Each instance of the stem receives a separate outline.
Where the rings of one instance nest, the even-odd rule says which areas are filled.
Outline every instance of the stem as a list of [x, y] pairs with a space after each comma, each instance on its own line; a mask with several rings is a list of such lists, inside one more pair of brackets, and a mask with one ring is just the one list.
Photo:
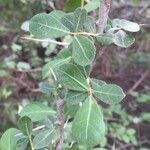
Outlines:
[[31, 150], [34, 150], [33, 143], [32, 144], [31, 134], [29, 137], [30, 147], [31, 145]]
[[110, 8], [111, 4], [111, 1], [113, 0], [101, 0], [100, 4], [99, 13], [99, 33], [102, 34], [103, 34], [105, 28], [107, 24], [107, 21]]
[[57, 111], [57, 118], [56, 123], [59, 129], [59, 131], [60, 137], [58, 142], [56, 146], [56, 150], [62, 150], [64, 139], [64, 121], [65, 123], [64, 118], [64, 101], [61, 99], [57, 99], [56, 103]]
[[81, 0], [81, 8], [85, 7], [84, 6], [84, 0]]

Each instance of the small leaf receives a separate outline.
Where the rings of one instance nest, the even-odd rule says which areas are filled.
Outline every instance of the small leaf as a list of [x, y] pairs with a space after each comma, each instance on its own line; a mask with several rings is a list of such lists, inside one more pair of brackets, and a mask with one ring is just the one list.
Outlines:
[[84, 7], [84, 9], [88, 10], [86, 11], [89, 12], [90, 12], [96, 9], [100, 6], [100, 0], [92, 0], [88, 2]]
[[31, 120], [35, 122], [38, 121], [45, 119], [46, 117], [50, 115], [54, 115], [55, 113], [55, 111], [54, 111], [49, 107], [41, 103], [39, 103], [35, 102], [37, 103], [32, 103], [28, 104], [23, 108], [19, 114], [21, 117], [26, 116], [30, 118], [31, 118]]
[[71, 53], [69, 49], [67, 48], [62, 49], [57, 55], [58, 60], [59, 59], [63, 59], [71, 57]]
[[126, 34], [123, 30], [119, 30], [118, 32], [114, 34], [114, 36], [113, 40], [114, 44], [121, 47], [126, 48], [130, 46], [135, 42], [135, 38], [133, 38], [133, 37]]
[[62, 24], [68, 28], [71, 32], [74, 32], [75, 31], [74, 18], [74, 14], [73, 13], [69, 13], [65, 15], [61, 18], [61, 20]]
[[47, 94], [51, 94], [55, 89], [55, 87], [51, 85], [47, 82], [40, 82], [39, 87], [40, 91], [43, 93]]
[[49, 129], [46, 129], [42, 130], [37, 134], [36, 134], [33, 140], [33, 145], [35, 149], [41, 149], [45, 147], [47, 147], [53, 142], [57, 139], [58, 135], [57, 137], [57, 132], [55, 128], [53, 127]]
[[104, 137], [105, 129], [105, 125], [103, 119], [103, 115], [100, 108], [96, 102], [96, 100], [92, 97], [88, 97], [84, 102], [82, 106], [79, 109], [73, 121], [72, 128], [72, 133], [74, 137], [80, 144], [88, 146], [94, 146], [100, 143], [101, 139]]
[[100, 35], [96, 37], [98, 42], [100, 42], [100, 43], [105, 45], [109, 45], [113, 43], [113, 39], [114, 35], [111, 33], [105, 33], [107, 34]]
[[112, 84], [106, 84], [97, 86], [99, 85], [97, 84], [98, 85], [93, 87], [93, 92], [95, 96], [104, 102], [110, 105], [113, 105], [119, 103], [125, 96], [125, 95], [123, 91], [119, 86]]
[[120, 28], [130, 32], [138, 32], [140, 29], [140, 27], [137, 23], [122, 19], [114, 19], [112, 23], [113, 27], [116, 28]]
[[0, 149], [3, 150], [16, 150], [16, 140], [15, 136], [17, 129], [13, 128], [11, 128], [6, 131], [5, 132], [2, 136], [0, 140]]
[[93, 43], [86, 37], [79, 35], [77, 36], [75, 36], [73, 42], [73, 49], [72, 56], [75, 62], [80, 65], [82, 66], [86, 66], [90, 64], [92, 64], [90, 63], [94, 60], [95, 56], [96, 49]]
[[24, 138], [19, 138], [21, 139], [17, 140], [17, 150], [26, 150], [27, 144], [28, 146], [29, 138], [27, 137], [22, 137]]
[[67, 12], [71, 12], [75, 10], [76, 8], [80, 7], [81, 3], [81, 0], [68, 0], [66, 4], [65, 2], [64, 10]]
[[65, 101], [66, 101], [71, 104], [74, 105], [78, 104], [78, 103], [83, 101], [88, 97], [88, 93], [86, 92], [82, 92], [72, 91], [68, 91], [66, 97], [65, 96]]
[[104, 81], [96, 79], [91, 79], [92, 88], [95, 89], [95, 90], [100, 88], [100, 86], [102, 86], [106, 84]]
[[66, 64], [62, 65], [59, 69], [60, 70], [57, 70], [58, 75], [58, 79], [61, 84], [65, 87], [71, 90], [80, 91], [87, 91], [87, 89], [88, 85], [86, 79], [82, 73], [79, 69], [78, 67], [73, 64]]
[[54, 73], [55, 73], [55, 69], [56, 70], [62, 65], [66, 63], [70, 62], [71, 58], [72, 57], [65, 57], [67, 58], [57, 59], [53, 60], [49, 62], [43, 67], [42, 72], [43, 79], [50, 76]]
[[22, 132], [24, 135], [30, 136], [32, 131], [32, 126], [33, 126], [32, 122], [30, 118], [26, 116], [25, 116], [21, 118], [20, 117], [18, 124], [19, 128]]
[[59, 15], [57, 11], [54, 12], [50, 13], [51, 14], [42, 13], [35, 15], [30, 21], [29, 29], [32, 34], [37, 38], [56, 38], [60, 37], [65, 36], [70, 32], [68, 28], [67, 28], [62, 24], [60, 20], [62, 20], [59, 18], [63, 16], [59, 16], [60, 14], [59, 12]]
[[96, 26], [95, 21], [92, 17], [88, 16], [86, 19], [85, 24], [84, 22], [84, 27], [86, 31], [86, 32], [95, 33], [96, 33]]
[[77, 8], [74, 12], [74, 18], [75, 32], [82, 31], [83, 30], [83, 26], [85, 22], [87, 17], [87, 13], [85, 9]]

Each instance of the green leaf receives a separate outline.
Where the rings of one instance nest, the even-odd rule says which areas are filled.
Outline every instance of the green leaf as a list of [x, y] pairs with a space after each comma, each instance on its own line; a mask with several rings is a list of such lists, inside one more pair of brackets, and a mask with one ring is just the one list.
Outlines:
[[100, 42], [100, 43], [105, 45], [109, 45], [113, 43], [113, 39], [114, 35], [111, 33], [105, 33], [107, 34], [100, 35], [96, 37], [98, 42]]
[[28, 146], [29, 138], [27, 137], [22, 137], [24, 138], [19, 138], [21, 139], [17, 140], [17, 150], [26, 150], [27, 144]]
[[80, 65], [82, 66], [86, 66], [90, 64], [91, 64], [95, 57], [95, 55], [96, 49], [93, 43], [86, 37], [79, 35], [77, 36], [75, 36], [73, 42], [73, 49], [72, 56], [75, 62]]
[[71, 55], [72, 55], [70, 50], [67, 48], [62, 49], [57, 55], [58, 60], [59, 59], [63, 59], [71, 57]]
[[74, 105], [78, 104], [78, 103], [83, 101], [88, 97], [88, 93], [86, 92], [82, 92], [72, 91], [68, 91], [66, 95], [65, 100], [66, 101], [71, 104]]
[[130, 32], [138, 32], [140, 29], [140, 27], [137, 23], [122, 19], [114, 19], [112, 23], [113, 27], [116, 28], [120, 28]]
[[96, 33], [96, 26], [95, 21], [92, 17], [88, 16], [86, 19], [85, 24], [84, 22], [84, 27], [86, 31], [86, 32], [95, 33]]
[[36, 149], [41, 149], [45, 147], [48, 147], [52, 142], [56, 140], [58, 136], [57, 137], [57, 132], [55, 128], [53, 127], [49, 129], [46, 129], [42, 130], [37, 134], [36, 134], [33, 140], [33, 147]]
[[81, 0], [68, 0], [66, 4], [65, 2], [64, 10], [67, 12], [71, 12], [75, 10], [76, 8], [80, 7], [81, 3]]
[[88, 97], [84, 102], [82, 106], [79, 109], [73, 121], [72, 128], [72, 133], [74, 137], [80, 144], [88, 146], [94, 146], [100, 143], [101, 139], [104, 137], [105, 131], [105, 125], [103, 119], [103, 115], [100, 108], [96, 102], [96, 100], [92, 97]]
[[87, 91], [88, 85], [85, 77], [81, 72], [78, 67], [73, 64], [66, 64], [62, 65], [59, 69], [58, 71], [57, 69], [58, 76], [58, 80], [60, 83], [61, 84], [66, 88], [71, 89], [69, 90], [82, 91]]
[[0, 149], [3, 150], [16, 150], [16, 140], [15, 136], [17, 129], [13, 128], [11, 128], [7, 130], [2, 136], [0, 140]]
[[100, 6], [100, 0], [92, 0], [88, 2], [84, 7], [84, 9], [88, 10], [86, 11], [89, 12], [90, 12], [96, 9]]
[[75, 32], [82, 31], [83, 30], [83, 26], [85, 22], [87, 17], [87, 13], [85, 9], [77, 8], [74, 12], [74, 18]]
[[74, 18], [74, 14], [73, 13], [69, 13], [65, 15], [61, 18], [61, 20], [62, 24], [68, 28], [71, 32], [74, 32], [75, 30]]
[[33, 126], [32, 122], [30, 118], [26, 116], [23, 117], [22, 116], [19, 120], [18, 124], [19, 128], [22, 132], [24, 135], [30, 136], [32, 131], [32, 126]]
[[21, 111], [19, 114], [21, 117], [25, 116], [29, 116], [27, 117], [31, 118], [31, 120], [35, 122], [38, 121], [45, 119], [46, 117], [50, 115], [54, 115], [55, 113], [55, 111], [54, 111], [49, 107], [41, 103], [37, 103], [37, 102], [35, 103], [30, 103], [25, 106]]
[[55, 89], [55, 87], [51, 85], [47, 82], [40, 82], [39, 87], [40, 91], [43, 93], [47, 94], [51, 94]]
[[114, 34], [114, 36], [113, 40], [114, 44], [121, 47], [126, 48], [130, 46], [135, 42], [135, 38], [126, 34], [123, 30], [119, 30], [118, 32]]
[[72, 57], [65, 57], [67, 58], [57, 59], [53, 60], [49, 62], [43, 67], [42, 72], [43, 79], [50, 76], [55, 73], [55, 69], [56, 70], [62, 65], [70, 62], [71, 58]]
[[106, 84], [107, 83], [101, 80], [96, 79], [92, 79], [90, 80], [91, 82], [92, 88], [95, 89], [95, 90], [100, 88], [100, 86], [102, 86]]
[[93, 91], [94, 95], [102, 101], [110, 105], [113, 105], [119, 103], [125, 96], [125, 95], [122, 89], [118, 86], [114, 84], [109, 84], [99, 85], [99, 87], [97, 83], [97, 86], [93, 86]]
[[56, 38], [60, 37], [65, 36], [70, 33], [69, 29], [64, 26], [61, 22], [60, 16], [59, 16], [57, 11], [51, 13], [50, 14], [42, 13], [35, 15], [30, 21], [29, 29], [30, 29], [31, 34], [32, 34], [37, 38]]

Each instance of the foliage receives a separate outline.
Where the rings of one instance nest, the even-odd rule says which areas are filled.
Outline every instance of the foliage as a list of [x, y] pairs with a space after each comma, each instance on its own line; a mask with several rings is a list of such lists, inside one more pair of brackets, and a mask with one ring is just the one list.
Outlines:
[[[121, 87], [114, 84], [109, 84], [104, 81], [94, 79], [90, 77], [91, 69], [96, 53], [96, 44], [99, 43], [103, 45], [107, 45], [114, 44], [120, 47], [126, 48], [133, 44], [135, 40], [131, 34], [140, 30], [139, 24], [133, 22], [121, 19], [114, 19], [109, 21], [105, 29], [105, 33], [101, 34], [99, 32], [99, 27], [96, 23], [95, 18], [93, 18], [87, 13], [99, 7], [98, 1], [88, 1], [81, 9], [79, 4], [75, 4], [73, 8], [70, 8], [70, 4], [75, 1], [67, 1], [65, 8], [66, 13], [62, 11], [55, 10], [48, 14], [42, 13], [33, 16], [29, 22], [29, 30], [32, 36], [41, 40], [48, 39], [53, 40], [56, 44], [58, 38], [63, 41], [65, 37], [70, 36], [72, 40], [64, 44], [66, 48], [61, 50], [54, 59], [50, 60], [42, 69], [42, 76], [45, 81], [40, 83], [39, 86], [40, 91], [46, 94], [51, 95], [55, 98], [56, 105], [60, 104], [60, 99], [63, 99], [64, 105], [64, 119], [66, 120], [65, 129], [70, 128], [65, 133], [64, 142], [61, 146], [65, 149], [69, 148], [70, 143], [78, 149], [82, 147], [89, 149], [93, 149], [96, 145], [102, 145], [102, 140], [105, 144], [106, 125], [104, 119], [102, 109], [97, 102], [101, 101], [113, 107], [123, 99], [125, 95]], [[59, 132], [61, 125], [61, 119], [58, 115], [59, 110], [56, 111], [56, 107], [51, 106], [38, 102], [32, 102], [25, 105], [18, 113], [20, 118], [18, 124], [19, 130], [10, 128], [1, 136], [0, 145], [1, 150], [14, 149], [24, 150], [30, 148], [30, 150], [47, 148], [52, 149], [56, 148], [63, 135], [62, 130]], [[135, 134], [135, 130], [131, 128], [127, 130], [119, 124], [112, 124], [112, 132], [116, 133], [119, 139], [127, 143], [133, 142], [132, 143], [136, 144]], [[30, 69], [30, 65], [25, 62], [20, 62], [16, 65], [12, 59], [8, 61], [10, 68], [16, 68], [21, 71]], [[23, 48], [16, 44], [12, 44], [12, 50], [17, 54]], [[32, 128], [34, 124], [37, 128]], [[6, 92], [3, 96], [7, 96]], [[117, 128], [114, 132], [113, 128]], [[52, 83], [48, 81], [53, 80]]]

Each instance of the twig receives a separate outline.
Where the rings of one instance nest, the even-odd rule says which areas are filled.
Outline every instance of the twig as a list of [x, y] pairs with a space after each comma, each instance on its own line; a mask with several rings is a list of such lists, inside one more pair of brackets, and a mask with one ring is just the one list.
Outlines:
[[99, 13], [99, 33], [102, 34], [103, 34], [105, 28], [107, 24], [107, 21], [110, 8], [111, 2], [111, 0], [101, 0], [100, 4]]
[[56, 150], [62, 150], [62, 148], [64, 140], [64, 123], [65, 125], [64, 118], [64, 101], [61, 99], [57, 99], [56, 103], [57, 111], [57, 116], [56, 125], [57, 125], [59, 129], [60, 137], [58, 142], [56, 146]]
[[149, 70], [146, 70], [141, 76], [137, 82], [136, 80], [136, 82], [127, 92], [127, 96], [129, 94], [137, 88], [148, 75], [149, 74]]
[[66, 42], [60, 42], [55, 40], [49, 39], [39, 39], [28, 37], [20, 37], [25, 40], [30, 40], [40, 42], [46, 42], [53, 43], [58, 45], [67, 46], [70, 44]]

